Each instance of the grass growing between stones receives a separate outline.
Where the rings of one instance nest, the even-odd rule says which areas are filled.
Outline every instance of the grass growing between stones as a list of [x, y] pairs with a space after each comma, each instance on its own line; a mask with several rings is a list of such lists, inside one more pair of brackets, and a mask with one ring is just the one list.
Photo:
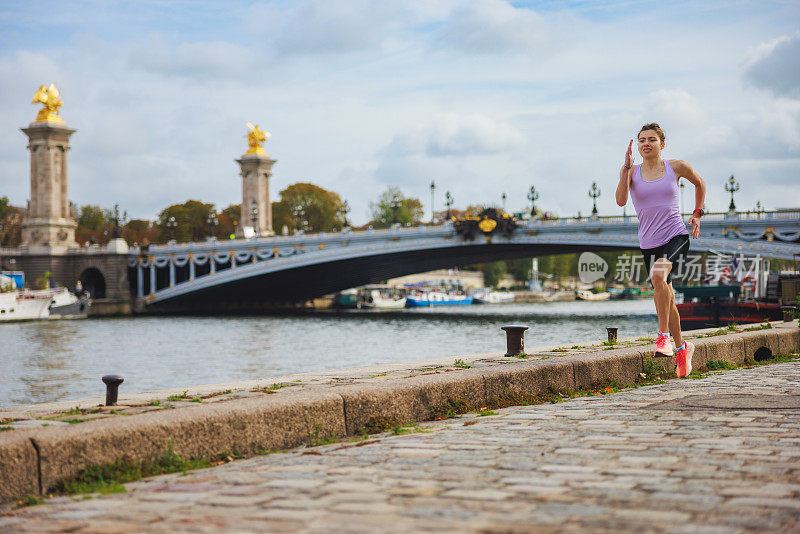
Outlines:
[[55, 494], [67, 495], [93, 493], [105, 494], [122, 492], [126, 491], [122, 484], [135, 481], [145, 477], [178, 472], [184, 472], [213, 465], [214, 459], [205, 458], [193, 459], [184, 459], [173, 451], [169, 444], [163, 455], [152, 461], [139, 461], [123, 457], [110, 464], [100, 465], [94, 464], [83, 469], [74, 477], [59, 483], [54, 489]]
[[188, 389], [182, 393], [178, 395], [172, 395], [167, 397], [167, 400], [173, 402], [185, 399], [189, 397], [188, 393]]

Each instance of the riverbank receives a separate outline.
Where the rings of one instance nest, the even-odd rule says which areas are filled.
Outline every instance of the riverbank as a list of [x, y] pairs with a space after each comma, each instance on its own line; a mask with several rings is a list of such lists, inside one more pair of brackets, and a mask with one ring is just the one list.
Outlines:
[[[532, 349], [523, 357], [509, 359], [499, 352], [282, 377], [277, 382], [270, 379], [211, 385], [132, 395], [120, 395], [119, 407], [103, 407], [101, 398], [23, 407], [0, 411], [3, 430], [0, 435], [0, 502], [27, 494], [42, 495], [90, 465], [111, 463], [123, 457], [139, 461], [151, 461], [170, 449], [182, 457], [214, 457], [225, 452], [246, 457], [262, 451], [290, 448], [313, 440], [334, 439], [487, 407], [530, 403], [558, 392], [568, 392], [611, 384], [637, 384], [654, 373], [673, 374], [673, 359], [653, 358], [651, 339], [622, 339], [615, 347], [601, 343]], [[699, 369], [711, 360], [737, 364], [775, 354], [789, 354], [800, 349], [800, 332], [795, 321], [745, 328], [697, 331], [688, 337], [698, 345], [693, 364]]]
[[800, 497], [800, 429], [796, 424], [800, 401], [800, 360], [693, 374], [690, 380], [668, 380], [650, 385], [542, 403], [475, 412], [327, 444], [312, 443], [286, 451], [233, 461], [229, 457], [187, 466], [173, 457], [169, 474], [141, 479], [107, 471], [95, 471], [95, 484], [76, 487], [78, 494], [42, 499], [41, 505], [0, 512], [0, 530], [19, 532], [265, 532], [349, 534], [428, 532], [511, 533], [610, 532], [796, 532]]

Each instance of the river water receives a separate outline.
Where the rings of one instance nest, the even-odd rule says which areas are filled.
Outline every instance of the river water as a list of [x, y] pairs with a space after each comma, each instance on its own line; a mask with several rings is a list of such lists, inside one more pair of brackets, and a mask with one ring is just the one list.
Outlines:
[[526, 347], [605, 339], [607, 326], [618, 326], [620, 337], [654, 335], [657, 325], [652, 299], [631, 301], [528, 303], [421, 308], [392, 311], [326, 311], [287, 315], [195, 317], [130, 317], [0, 324], [0, 407], [104, 395], [103, 374], [121, 374], [125, 379], [121, 392], [130, 393], [219, 382], [256, 379], [269, 376], [505, 350], [505, 334], [499, 327], [510, 324], [527, 324]]

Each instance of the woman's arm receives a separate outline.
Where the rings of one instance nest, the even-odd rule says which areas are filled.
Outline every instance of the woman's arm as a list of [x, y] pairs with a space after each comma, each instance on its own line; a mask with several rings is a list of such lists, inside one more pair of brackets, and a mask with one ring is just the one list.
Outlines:
[[632, 144], [633, 140], [631, 140], [625, 157], [625, 162], [620, 171], [620, 180], [616, 192], [616, 201], [619, 206], [625, 206], [627, 203], [629, 189], [632, 172]]
[[691, 236], [696, 238], [700, 235], [699, 222], [702, 216], [696, 211], [702, 210], [705, 202], [706, 185], [704, 181], [693, 169], [688, 162], [681, 160], [671, 160], [671, 164], [676, 174], [679, 178], [684, 178], [694, 185], [695, 189], [695, 209], [690, 219], [692, 226]]

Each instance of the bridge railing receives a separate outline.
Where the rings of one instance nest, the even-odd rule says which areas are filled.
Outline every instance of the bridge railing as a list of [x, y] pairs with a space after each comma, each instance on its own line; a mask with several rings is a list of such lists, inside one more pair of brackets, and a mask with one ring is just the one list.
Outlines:
[[[270, 243], [278, 245], [283, 242], [296, 242], [301, 236], [317, 240], [322, 239], [341, 239], [350, 235], [383, 237], [397, 235], [405, 235], [423, 232], [437, 232], [452, 226], [450, 220], [440, 225], [423, 224], [411, 227], [393, 226], [389, 228], [358, 230], [347, 229], [337, 232], [323, 232], [311, 234], [276, 235], [268, 237], [257, 237], [248, 239], [226, 240], [212, 240], [201, 242], [188, 243], [154, 244], [150, 246], [150, 252], [201, 251], [212, 247], [259, 245]], [[520, 225], [524, 228], [563, 226], [575, 227], [584, 225], [590, 227], [597, 225], [639, 225], [636, 214], [628, 215], [566, 217], [528, 220], [521, 221]], [[771, 221], [800, 220], [800, 209], [788, 209], [788, 210], [753, 212], [712, 212], [704, 214], [703, 221], [729, 221], [734, 224], [741, 221]], [[681, 218], [688, 223], [691, 213], [684, 213]], [[140, 250], [131, 248], [131, 254], [138, 254]]]

